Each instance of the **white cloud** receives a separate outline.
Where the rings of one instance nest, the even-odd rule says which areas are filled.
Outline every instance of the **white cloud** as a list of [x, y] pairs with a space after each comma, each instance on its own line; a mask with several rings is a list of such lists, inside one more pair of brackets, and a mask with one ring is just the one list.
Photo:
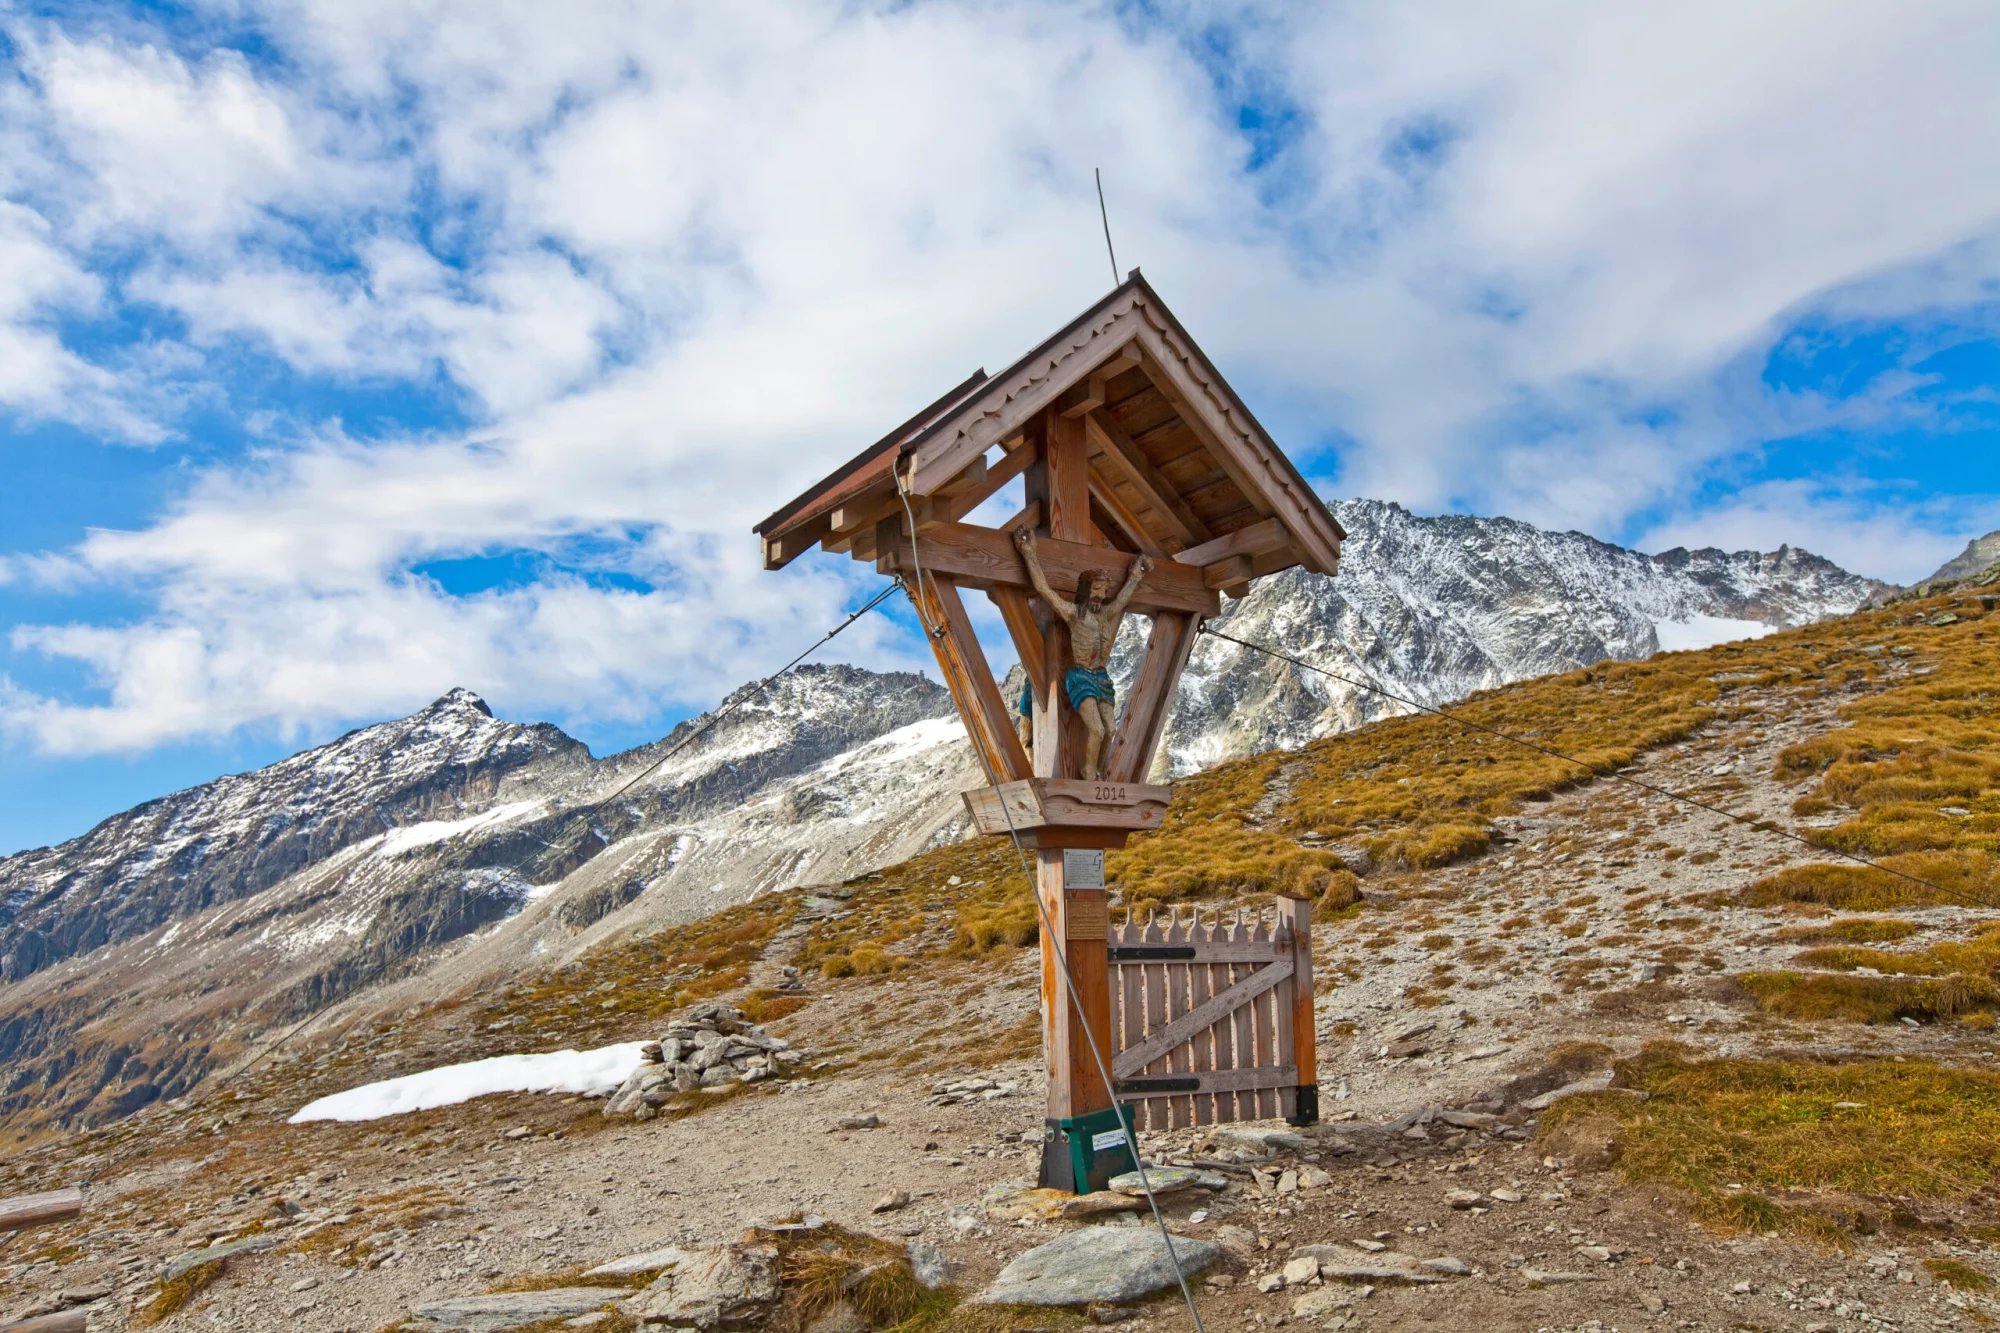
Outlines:
[[[87, 666], [105, 702], [6, 694], [0, 724], [62, 753], [129, 749], [260, 725], [310, 731], [472, 684], [512, 709], [592, 720], [707, 702], [823, 626], [862, 570], [832, 561], [774, 577], [756, 570], [750, 522], [978, 363], [995, 370], [1093, 298], [1107, 282], [1089, 169], [1105, 166], [1117, 239], [1288, 441], [1345, 432], [1340, 489], [1608, 532], [1661, 512], [1648, 543], [1799, 544], [1882, 575], [1955, 551], [1972, 512], [1891, 513], [1875, 492], [1768, 486], [1718, 507], [1700, 498], [1713, 464], [1762, 439], [1911, 412], [1895, 374], [1856, 401], [1773, 394], [1757, 378], [1765, 351], [1800, 312], [1946, 312], [1993, 295], [2000, 177], [1969, 170], [2000, 128], [1987, 10], [1962, 6], [1335, 7], [1187, 13], [1174, 31], [1102, 9], [1048, 3], [592, 7], [273, 2], [246, 9], [283, 61], [18, 26], [33, 134], [0, 136], [0, 182], [25, 203], [0, 212], [0, 247], [21, 246], [18, 273], [0, 266], [0, 399], [69, 414], [147, 389], [144, 363], [115, 382], [37, 323], [55, 305], [131, 300], [185, 321], [185, 343], [156, 353], [177, 383], [225, 378], [246, 342], [315, 377], [455, 386], [479, 429], [364, 444], [282, 402], [264, 453], [209, 473], [146, 526], [12, 563], [15, 579], [139, 590], [155, 608], [132, 624], [18, 627], [14, 644]], [[456, 599], [410, 572], [425, 561], [590, 544], [662, 592], [642, 596], [566, 578]], [[1295, 116], [1273, 172], [1252, 173], [1229, 79]], [[1237, 25], [1237, 50], [1206, 69], [1180, 38], [1210, 20]], [[871, 621], [842, 652], [907, 663], [909, 647]]]

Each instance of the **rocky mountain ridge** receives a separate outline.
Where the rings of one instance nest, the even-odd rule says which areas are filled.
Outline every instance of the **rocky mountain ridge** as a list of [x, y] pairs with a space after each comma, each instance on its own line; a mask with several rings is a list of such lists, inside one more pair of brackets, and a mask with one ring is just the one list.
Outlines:
[[[1789, 546], [1772, 553], [1671, 550], [1651, 556], [1574, 532], [1551, 532], [1512, 519], [1457, 516], [1420, 517], [1393, 503], [1356, 499], [1331, 506], [1347, 533], [1339, 577], [1328, 579], [1295, 569], [1258, 582], [1244, 600], [1226, 602], [1214, 628], [1351, 676], [1371, 678], [1394, 693], [1434, 707], [1508, 682], [1612, 660], [1639, 660], [1661, 650], [1694, 647], [1847, 614], [1892, 586], [1851, 574], [1822, 558]], [[1166, 731], [1157, 777], [1185, 774], [1235, 755], [1291, 747], [1409, 709], [1391, 698], [1291, 666], [1210, 636], [1198, 640]], [[1123, 634], [1113, 674], [1128, 682], [1137, 669], [1142, 632], [1135, 623]]]
[[[0, 1117], [94, 1119], [179, 1093], [209, 1071], [255, 1055], [260, 1033], [316, 1017], [366, 991], [371, 1004], [574, 956], [610, 935], [691, 918], [780, 887], [842, 879], [964, 833], [959, 791], [980, 780], [943, 690], [922, 676], [810, 665], [770, 685], [732, 694], [717, 725], [694, 718], [658, 742], [600, 760], [554, 726], [502, 723], [470, 692], [457, 689], [409, 718], [362, 729], [272, 766], [146, 803], [67, 843], [0, 860]], [[1339, 578], [1280, 574], [1225, 607], [1218, 629], [1341, 670], [1359, 666], [1394, 692], [1435, 704], [1521, 678], [1845, 613], [1885, 588], [1806, 553], [1638, 552], [1505, 519], [1421, 518], [1395, 505], [1355, 500], [1335, 507], [1349, 535]], [[1162, 776], [1349, 728], [1406, 706], [1210, 637], [1199, 642], [1167, 729]], [[1122, 639], [1113, 674], [1134, 672], [1143, 624], [1135, 618]]]

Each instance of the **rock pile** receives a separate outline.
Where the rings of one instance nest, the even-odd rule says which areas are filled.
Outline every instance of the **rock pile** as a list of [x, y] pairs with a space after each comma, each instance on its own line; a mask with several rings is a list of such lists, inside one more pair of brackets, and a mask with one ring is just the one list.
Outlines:
[[767, 1035], [759, 1026], [748, 1021], [739, 1009], [720, 1002], [695, 1007], [683, 1018], [672, 1023], [660, 1040], [642, 1046], [642, 1062], [608, 1100], [602, 1113], [608, 1116], [630, 1115], [639, 1120], [651, 1119], [660, 1107], [677, 1094], [701, 1088], [718, 1088], [734, 1083], [751, 1083], [782, 1074], [796, 1057], [787, 1041]]

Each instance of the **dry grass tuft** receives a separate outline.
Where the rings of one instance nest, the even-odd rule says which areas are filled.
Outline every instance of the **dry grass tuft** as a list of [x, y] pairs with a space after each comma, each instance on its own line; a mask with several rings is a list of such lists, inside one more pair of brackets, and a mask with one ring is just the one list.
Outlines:
[[956, 1294], [932, 1293], [916, 1280], [903, 1246], [834, 1225], [826, 1225], [809, 1232], [757, 1230], [749, 1234], [779, 1250], [779, 1270], [784, 1293], [780, 1308], [768, 1327], [775, 1333], [798, 1333], [845, 1306], [866, 1328], [877, 1329], [903, 1324], [928, 1306], [955, 1304]]
[[1544, 1134], [1578, 1116], [1611, 1116], [1625, 1133], [1617, 1169], [1631, 1182], [1673, 1186], [1688, 1194], [1695, 1215], [1712, 1226], [1782, 1231], [1825, 1240], [1836, 1239], [1825, 1208], [1812, 1205], [1839, 1196], [1963, 1201], [2000, 1181], [2000, 1160], [1990, 1148], [2000, 1129], [2000, 1075], [1947, 1068], [1926, 1062], [1873, 1061], [1842, 1064], [1727, 1059], [1702, 1061], [1675, 1043], [1652, 1043], [1636, 1058], [1618, 1063], [1618, 1084], [1650, 1093], [1643, 1103], [1615, 1093], [1581, 1095], [1559, 1102], [1543, 1117]]
[[135, 1319], [143, 1326], [162, 1322], [186, 1307], [197, 1295], [222, 1276], [227, 1260], [218, 1259], [191, 1268], [171, 1281], [164, 1283], [148, 1304], [136, 1313]]
[[1899, 919], [1858, 917], [1837, 919], [1808, 926], [1792, 927], [1779, 931], [1775, 937], [1779, 942], [1804, 944], [1840, 941], [1855, 944], [1891, 943], [1906, 938], [1922, 929], [1917, 923]]
[[1958, 973], [1937, 978], [1873, 977], [1776, 971], [1744, 974], [1736, 978], [1765, 1011], [1800, 1020], [1839, 1020], [1873, 1024], [1893, 1022], [1902, 1018], [1931, 1022], [2000, 1008], [2000, 986], [1985, 978]]
[[1987, 1273], [1962, 1261], [1948, 1258], [1932, 1258], [1923, 1261], [1923, 1266], [1934, 1278], [1961, 1291], [1982, 1292], [1993, 1289], [1995, 1282]]

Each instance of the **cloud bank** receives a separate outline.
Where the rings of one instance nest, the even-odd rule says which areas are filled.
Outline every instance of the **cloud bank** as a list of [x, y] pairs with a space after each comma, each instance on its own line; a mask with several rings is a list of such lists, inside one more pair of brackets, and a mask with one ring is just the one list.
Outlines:
[[[790, 655], [872, 582], [844, 560], [762, 574], [749, 524], [975, 366], [1005, 364], [1109, 284], [1090, 170], [1105, 167], [1116, 237], [1327, 492], [1502, 514], [1649, 544], [1804, 545], [1871, 574], [1916, 577], [1999, 517], [1983, 494], [1912, 498], [1898, 478], [1840, 466], [1779, 478], [1759, 469], [1771, 441], [1851, 432], [1954, 429], [1966, 405], [1917, 353], [1993, 335], [2000, 176], [1980, 169], [2000, 121], [1989, 55], [2000, 22], [1986, 6], [1464, 6], [678, 5], [271, 3], [219, 6], [174, 28], [142, 15], [11, 21], [0, 147], [0, 405], [22, 429], [51, 421], [155, 451], [233, 430], [144, 525], [0, 557], [0, 583], [73, 599], [74, 616], [21, 618], [9, 633], [15, 657], [73, 668], [75, 687], [0, 683], [0, 730], [51, 754], [121, 753], [257, 728], [301, 734], [402, 710], [462, 683], [513, 709], [586, 724], [684, 712]], [[1858, 383], [1774, 379], [1772, 362], [1805, 333], [1888, 326], [1905, 341]], [[876, 665], [919, 665], [923, 650], [888, 621], [867, 620], [842, 649]]]

